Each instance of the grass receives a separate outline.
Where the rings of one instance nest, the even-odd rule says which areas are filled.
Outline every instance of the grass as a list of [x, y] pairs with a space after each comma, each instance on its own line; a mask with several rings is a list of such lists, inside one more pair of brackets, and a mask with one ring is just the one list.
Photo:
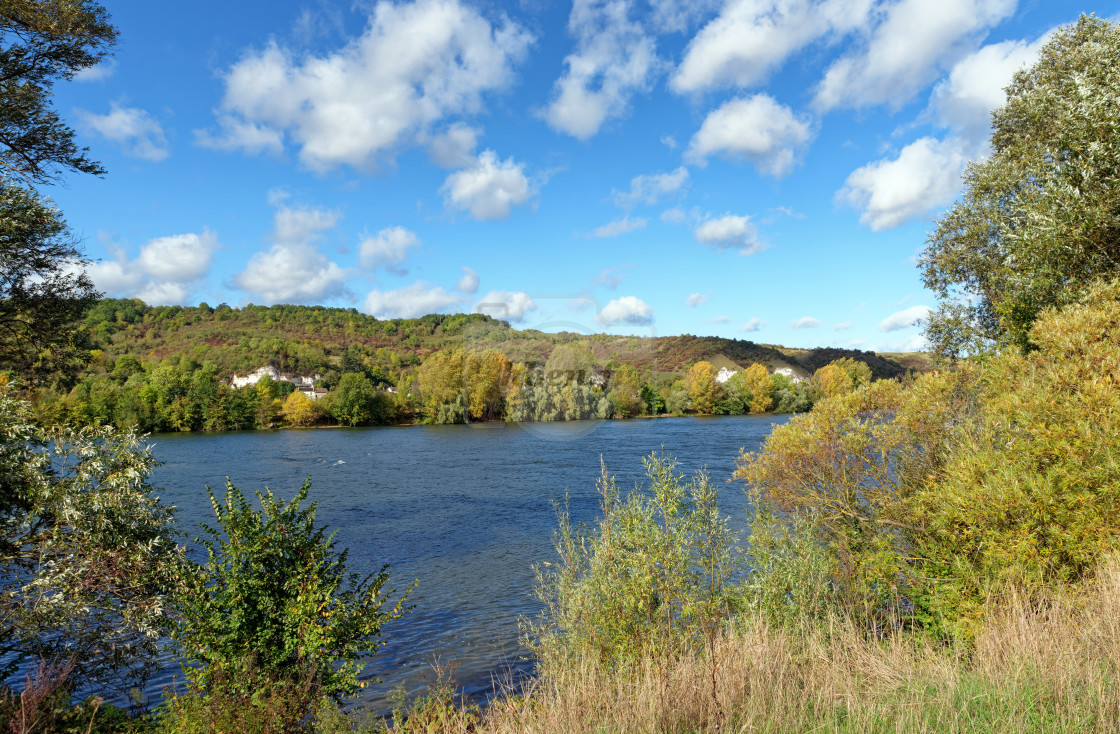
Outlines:
[[1120, 732], [1120, 561], [1109, 561], [1089, 586], [1037, 600], [1010, 593], [988, 604], [986, 625], [971, 648], [947, 646], [908, 634], [875, 641], [842, 620], [822, 628], [780, 629], [756, 620], [717, 643], [715, 689], [713, 694], [709, 656], [699, 654], [662, 665], [649, 661], [626, 671], [610, 671], [590, 661], [545, 671], [526, 694], [497, 699], [481, 716], [435, 721], [410, 720], [410, 731], [473, 732], [477, 734], [583, 734], [587, 732], [896, 732], [900, 733], [1029, 732]]

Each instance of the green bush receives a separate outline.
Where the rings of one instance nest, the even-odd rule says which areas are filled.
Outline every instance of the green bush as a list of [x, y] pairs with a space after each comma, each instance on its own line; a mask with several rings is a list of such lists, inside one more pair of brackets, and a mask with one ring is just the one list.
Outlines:
[[643, 460], [650, 486], [636, 489], [623, 501], [605, 466], [597, 485], [602, 498], [602, 515], [594, 531], [573, 528], [566, 508], [558, 512], [560, 526], [556, 541], [559, 564], [538, 569], [538, 597], [547, 605], [542, 619], [527, 628], [534, 650], [545, 663], [589, 657], [611, 667], [651, 657], [664, 658], [711, 643], [741, 606], [742, 595], [735, 577], [741, 567], [735, 536], [718, 510], [718, 492], [703, 471], [686, 484], [673, 457], [654, 454]]
[[296, 670], [311, 671], [322, 694], [337, 699], [358, 691], [359, 658], [378, 649], [381, 626], [409, 611], [401, 606], [408, 593], [392, 602], [393, 591], [384, 589], [389, 577], [386, 567], [363, 578], [349, 569], [346, 550], [336, 551], [332, 535], [315, 525], [316, 503], [303, 507], [310, 485], [306, 482], [289, 503], [277, 500], [269, 490], [256, 493], [262, 509], [258, 510], [229, 482], [222, 502], [208, 490], [218, 527], [203, 526], [210, 538], [202, 541], [209, 559], [202, 565], [188, 564], [183, 571], [183, 587], [177, 598], [178, 621], [172, 636], [189, 664], [188, 675], [195, 688], [210, 693], [222, 685], [239, 680], [232, 672], [252, 657], [252, 667], [269, 680]]

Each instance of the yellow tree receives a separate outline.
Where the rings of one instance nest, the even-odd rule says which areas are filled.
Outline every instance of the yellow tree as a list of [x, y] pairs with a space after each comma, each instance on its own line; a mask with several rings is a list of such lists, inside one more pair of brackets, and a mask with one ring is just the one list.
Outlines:
[[716, 380], [716, 371], [708, 361], [699, 361], [691, 367], [685, 378], [685, 385], [695, 413], [708, 414], [713, 412], [720, 399], [720, 387]]
[[465, 387], [464, 379], [465, 355], [461, 348], [433, 353], [420, 365], [418, 377], [423, 397], [424, 410], [433, 418], [438, 412], [441, 405], [452, 402], [464, 393]]
[[811, 389], [818, 399], [824, 399], [848, 394], [856, 388], [849, 373], [836, 363], [831, 363], [819, 369], [815, 372], [811, 382]]
[[500, 417], [503, 411], [503, 392], [511, 373], [511, 365], [507, 357], [499, 351], [489, 350], [483, 352], [470, 354], [466, 361], [466, 381], [469, 413], [472, 420], [491, 420]]
[[282, 414], [285, 420], [293, 426], [305, 426], [312, 425], [319, 420], [321, 413], [316, 402], [298, 389], [290, 394], [284, 402]]
[[768, 411], [772, 407], [774, 386], [767, 368], [763, 364], [755, 363], [743, 371], [743, 380], [745, 389], [749, 391], [751, 396], [750, 413], [762, 413]]

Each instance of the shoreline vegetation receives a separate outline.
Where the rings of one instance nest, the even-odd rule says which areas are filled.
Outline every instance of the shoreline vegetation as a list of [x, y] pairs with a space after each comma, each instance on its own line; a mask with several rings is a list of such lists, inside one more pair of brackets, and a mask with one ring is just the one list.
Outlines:
[[[40, 420], [81, 426], [111, 425], [145, 432], [219, 431], [326, 425], [352, 426], [496, 421], [531, 422], [694, 414], [794, 413], [807, 411], [815, 401], [877, 379], [912, 375], [916, 369], [865, 351], [832, 349], [791, 350], [743, 341], [690, 336], [649, 338], [520, 331], [484, 315], [437, 315], [411, 320], [380, 321], [348, 309], [284, 306], [150, 307], [137, 300], [103, 299], [91, 309], [79, 333], [88, 345], [89, 360], [72, 371], [20, 375]], [[253, 374], [251, 383], [235, 387], [232, 377], [268, 367], [272, 374]], [[905, 355], [908, 364], [929, 368], [917, 355]]]

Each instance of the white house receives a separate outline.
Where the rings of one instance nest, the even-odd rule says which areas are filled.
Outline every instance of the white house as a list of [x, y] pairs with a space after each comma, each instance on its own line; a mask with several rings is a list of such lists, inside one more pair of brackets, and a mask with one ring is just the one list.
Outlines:
[[321, 379], [321, 375], [317, 374], [313, 376], [293, 376], [283, 374], [273, 366], [264, 366], [245, 376], [240, 376], [235, 373], [231, 379], [231, 387], [239, 388], [249, 385], [255, 385], [262, 377], [267, 376], [276, 381], [289, 381], [299, 389], [313, 389], [315, 381]]

